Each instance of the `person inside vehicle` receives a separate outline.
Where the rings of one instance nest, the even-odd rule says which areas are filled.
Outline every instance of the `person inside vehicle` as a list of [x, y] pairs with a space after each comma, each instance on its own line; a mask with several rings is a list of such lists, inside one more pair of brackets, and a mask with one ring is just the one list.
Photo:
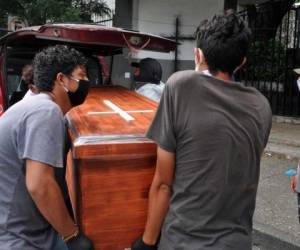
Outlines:
[[[272, 122], [272, 113], [267, 99], [257, 90], [232, 80], [232, 74], [245, 63], [250, 43], [251, 32], [243, 21], [236, 14], [217, 15], [198, 29], [196, 42], [195, 57], [196, 70], [181, 71], [174, 74], [167, 81], [157, 112], [146, 136], [157, 143], [157, 160], [155, 172], [149, 194], [148, 217], [143, 235], [132, 244], [132, 250], [170, 250], [179, 249], [192, 250], [199, 249], [252, 250], [252, 221], [259, 178], [260, 159], [268, 140]], [[206, 62], [210, 75], [201, 72], [200, 62]]]
[[33, 62], [33, 73], [35, 86], [39, 94], [23, 99], [8, 109], [0, 119], [0, 183], [1, 187], [0, 204], [0, 244], [2, 249], [9, 250], [23, 249], [64, 250], [90, 250], [94, 249], [91, 241], [81, 232], [70, 216], [64, 202], [62, 193], [55, 179], [54, 169], [63, 167], [63, 152], [65, 131], [64, 114], [74, 106], [81, 104], [84, 100], [88, 92], [89, 84], [85, 68], [86, 59], [76, 50], [60, 45], [43, 49], [36, 55]]
[[9, 100], [9, 106], [11, 106], [22, 99], [23, 98], [31, 95], [35, 93], [36, 91], [33, 81], [33, 69], [31, 64], [26, 64], [22, 69], [22, 74], [20, 83], [16, 91], [13, 92], [12, 95]]
[[23, 89], [24, 93], [26, 90], [26, 93], [23, 98], [27, 98], [38, 93], [38, 92], [34, 84], [33, 79], [33, 69], [32, 65], [27, 65], [23, 68], [22, 73], [22, 77], [25, 87], [23, 87], [24, 91]]
[[131, 65], [135, 68], [134, 71], [134, 75], [135, 91], [140, 94], [158, 103], [162, 95], [164, 87], [164, 83], [161, 81], [162, 77], [162, 69], [161, 65], [156, 59], [150, 58], [145, 58], [139, 61], [139, 63], [135, 62], [134, 61]]

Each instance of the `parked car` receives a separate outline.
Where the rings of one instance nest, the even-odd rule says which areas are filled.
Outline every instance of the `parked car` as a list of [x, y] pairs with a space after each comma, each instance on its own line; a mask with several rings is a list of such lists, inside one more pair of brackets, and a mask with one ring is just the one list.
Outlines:
[[21, 73], [22, 69], [26, 64], [30, 64], [36, 53], [45, 47], [58, 44], [64, 44], [74, 48], [82, 52], [88, 59], [88, 75], [94, 88], [95, 87], [105, 85], [111, 85], [113, 62], [114, 55], [122, 54], [123, 48], [136, 49], [141, 49], [162, 52], [169, 52], [175, 50], [176, 44], [174, 41], [161, 37], [139, 32], [127, 30], [119, 28], [96, 25], [70, 24], [48, 24], [41, 26], [28, 27], [8, 34], [0, 39], [0, 116], [9, 106], [10, 100], [18, 90], [21, 78]]

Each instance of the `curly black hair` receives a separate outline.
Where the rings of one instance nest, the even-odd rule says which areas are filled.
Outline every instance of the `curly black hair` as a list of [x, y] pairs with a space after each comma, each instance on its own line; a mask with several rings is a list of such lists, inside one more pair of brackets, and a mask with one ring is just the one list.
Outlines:
[[243, 61], [246, 56], [250, 46], [251, 38], [251, 32], [243, 20], [233, 12], [228, 12], [223, 15], [217, 15], [213, 17], [211, 21], [206, 20], [201, 23], [197, 29], [196, 36], [197, 47], [202, 50], [206, 60], [210, 72], [214, 74], [218, 72], [225, 72], [231, 75], [234, 71]]
[[79, 52], [73, 48], [63, 45], [58, 45], [49, 47], [36, 54], [33, 63], [33, 80], [35, 85], [39, 91], [47, 91], [52, 92], [56, 78], [58, 73], [62, 73], [68, 76], [73, 72], [76, 67], [86, 65], [86, 60], [84, 56]]

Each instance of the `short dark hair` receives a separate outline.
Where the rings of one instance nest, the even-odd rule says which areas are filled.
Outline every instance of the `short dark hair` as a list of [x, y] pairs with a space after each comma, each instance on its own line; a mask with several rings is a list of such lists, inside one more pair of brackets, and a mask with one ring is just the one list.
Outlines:
[[136, 80], [142, 82], [147, 82], [156, 84], [160, 84], [160, 82], [162, 78], [162, 67], [160, 63], [156, 59], [152, 58], [144, 58], [138, 63], [135, 62], [131, 64], [133, 67], [137, 67], [140, 68], [140, 74], [137, 78]]
[[251, 40], [251, 32], [243, 20], [233, 12], [228, 12], [223, 15], [217, 15], [213, 17], [211, 21], [203, 21], [197, 29], [196, 36], [197, 47], [201, 49], [205, 57], [209, 69], [211, 73], [224, 72], [232, 74], [237, 67], [241, 64], [249, 49]]
[[55, 80], [58, 73], [62, 73], [68, 76], [73, 72], [76, 67], [81, 66], [85, 66], [86, 60], [82, 54], [73, 48], [63, 45], [58, 45], [50, 47], [43, 50], [36, 55], [33, 61], [33, 71], [34, 83], [39, 91], [52, 91], [53, 89]]

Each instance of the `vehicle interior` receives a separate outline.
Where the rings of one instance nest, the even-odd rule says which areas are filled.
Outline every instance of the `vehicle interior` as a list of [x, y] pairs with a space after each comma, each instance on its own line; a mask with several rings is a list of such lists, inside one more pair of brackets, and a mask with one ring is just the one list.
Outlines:
[[[6, 47], [4, 63], [4, 73], [6, 105], [7, 108], [23, 98], [26, 93], [28, 89], [24, 89], [21, 85], [22, 83], [21, 79], [23, 67], [31, 64], [35, 54], [44, 47], [39, 46], [38, 48], [19, 47], [10, 47]], [[91, 48], [87, 49], [81, 46], [71, 46], [83, 53], [87, 59], [87, 68], [88, 76], [92, 85], [92, 87], [96, 87], [111, 84], [110, 79], [110, 70], [112, 58], [113, 55], [110, 54], [108, 49], [102, 51], [98, 49], [100, 48], [95, 49]], [[117, 52], [115, 51], [113, 54]]]
[[[112, 73], [113, 68], [119, 71], [118, 63], [127, 56], [123, 57], [123, 49], [127, 48], [131, 51], [141, 50], [145, 49], [160, 52], [169, 52], [175, 50], [176, 44], [174, 41], [156, 36], [124, 30], [117, 28], [110, 28], [94, 25], [52, 24], [41, 26], [35, 26], [11, 33], [0, 38], [0, 50], [1, 54], [0, 61], [2, 67], [1, 72], [1, 79], [4, 83], [4, 100], [1, 100], [1, 107], [4, 106], [4, 110], [22, 98], [26, 90], [20, 85], [22, 69], [26, 65], [31, 64], [35, 54], [39, 51], [46, 47], [60, 44], [67, 45], [74, 48], [83, 53], [88, 60], [87, 67], [88, 76], [91, 82], [94, 87], [112, 84], [112, 75], [119, 77], [119, 75], [124, 73], [122, 67], [122, 72]], [[116, 55], [116, 63], [113, 63]]]

